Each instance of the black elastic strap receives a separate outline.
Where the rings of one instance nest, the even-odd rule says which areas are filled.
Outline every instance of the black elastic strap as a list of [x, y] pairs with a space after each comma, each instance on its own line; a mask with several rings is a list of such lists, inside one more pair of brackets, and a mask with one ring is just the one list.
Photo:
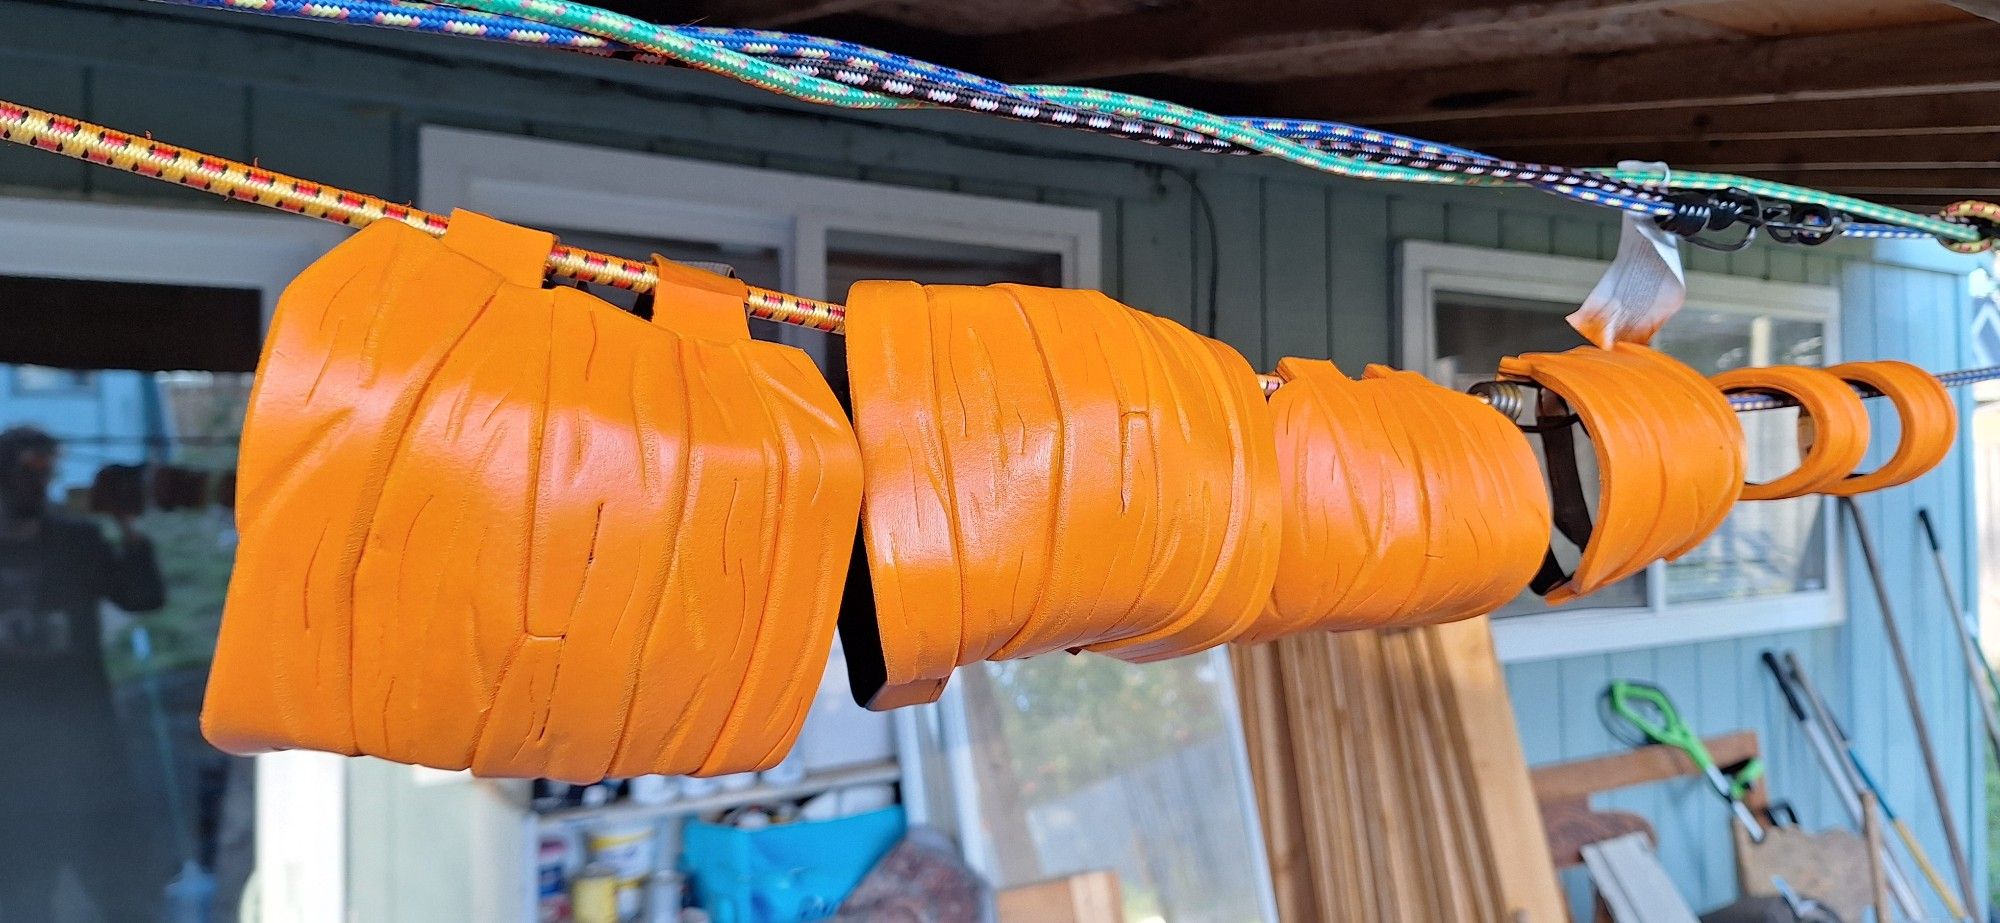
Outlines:
[[[1594, 529], [1582, 484], [1572, 427], [1581, 425], [1569, 412], [1567, 404], [1553, 392], [1543, 388], [1542, 398], [1537, 408], [1537, 429], [1541, 434], [1552, 505], [1552, 518], [1557, 531], [1581, 550], [1589, 543]], [[1561, 565], [1551, 544], [1529, 588], [1540, 597], [1572, 579]]]
[[846, 583], [844, 587], [838, 615], [837, 628], [848, 673], [850, 691], [857, 705], [868, 708], [886, 684], [886, 666], [874, 602], [871, 577], [864, 541], [857, 530]]

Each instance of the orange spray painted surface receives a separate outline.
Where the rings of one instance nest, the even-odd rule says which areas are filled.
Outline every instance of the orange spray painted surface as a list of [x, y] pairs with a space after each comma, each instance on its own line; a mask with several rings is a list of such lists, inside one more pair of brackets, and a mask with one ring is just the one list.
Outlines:
[[1691, 550], [1719, 526], [1741, 493], [1745, 467], [1744, 436], [1725, 397], [1695, 370], [1651, 348], [1619, 342], [1610, 350], [1587, 345], [1561, 353], [1530, 353], [1501, 360], [1502, 377], [1533, 381], [1565, 399], [1590, 437], [1597, 460], [1598, 484], [1595, 527], [1570, 578], [1545, 595], [1554, 604], [1586, 595], [1641, 570], [1657, 558], [1675, 559]]
[[1889, 460], [1872, 472], [1856, 474], [1828, 485], [1823, 492], [1835, 495], [1852, 495], [1902, 485], [1927, 473], [1950, 453], [1958, 429], [1957, 406], [1949, 391], [1935, 377], [1915, 365], [1895, 360], [1842, 363], [1826, 370], [1845, 381], [1860, 382], [1880, 390], [1894, 407], [1899, 419], [1900, 439]]
[[1171, 656], [1225, 643], [1251, 624], [1268, 592], [1277, 562], [1279, 503], [1268, 412], [1248, 362], [1225, 347], [1093, 292], [1006, 285], [979, 287], [865, 281], [850, 292], [847, 334], [850, 383], [868, 483], [863, 521], [887, 688], [877, 701], [896, 705], [935, 696], [952, 669], [962, 664], [1086, 647], [1136, 661]]
[[1726, 394], [1753, 392], [1786, 395], [1798, 400], [1800, 407], [1798, 425], [1802, 434], [1811, 432], [1798, 467], [1784, 475], [1761, 484], [1746, 484], [1741, 497], [1746, 500], [1786, 499], [1814, 493], [1848, 476], [1866, 455], [1869, 439], [1869, 419], [1861, 398], [1843, 379], [1823, 369], [1791, 365], [1731, 369], [1710, 378], [1711, 383]]
[[1550, 528], [1549, 499], [1532, 448], [1516, 426], [1473, 397], [1436, 385], [1419, 374], [1370, 364], [1357, 382], [1325, 360], [1285, 358], [1277, 366], [1284, 383], [1271, 397], [1284, 497], [1284, 534], [1270, 607], [1241, 641], [1264, 640], [1298, 632], [1429, 624], [1488, 614], [1518, 594], [1541, 563]]
[[460, 212], [443, 242], [397, 224], [373, 224], [309, 268], [284, 293], [267, 342], [244, 433], [238, 514], [242, 537], [202, 720], [208, 739], [235, 753], [306, 747], [502, 775], [585, 781], [618, 774], [743, 771], [775, 763], [795, 738], [831, 642], [834, 609], [859, 503], [859, 451], [831, 393], [803, 353], [746, 339], [739, 302], [719, 315], [730, 282], [683, 279], [658, 291], [656, 326], [573, 289], [540, 287], [550, 236]]

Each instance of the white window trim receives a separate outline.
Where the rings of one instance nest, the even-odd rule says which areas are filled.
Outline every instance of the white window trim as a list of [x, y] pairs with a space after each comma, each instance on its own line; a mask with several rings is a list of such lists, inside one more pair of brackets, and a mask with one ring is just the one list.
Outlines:
[[811, 298], [840, 298], [846, 293], [828, 292], [824, 250], [829, 231], [850, 230], [1060, 254], [1064, 287], [1097, 288], [1101, 281], [1101, 215], [1094, 210], [812, 176], [501, 134], [425, 125], [420, 134], [420, 204], [435, 211], [459, 207], [526, 224], [575, 227], [640, 237], [687, 238], [775, 248], [781, 255], [784, 289]]
[[[261, 291], [266, 322], [281, 290], [299, 271], [345, 237], [344, 229], [306, 220], [241, 211], [199, 210], [0, 197], [0, 273], [73, 279], [254, 288]], [[343, 757], [322, 753], [290, 752], [264, 755], [256, 759], [256, 871], [252, 886], [261, 919], [308, 923], [337, 923], [345, 919], [345, 777]]]
[[[1647, 648], [1824, 627], [1846, 621], [1841, 555], [1829, 552], [1827, 588], [1820, 590], [1736, 600], [1666, 605], [1665, 563], [1657, 561], [1648, 571], [1649, 598], [1645, 607], [1559, 609], [1552, 612], [1494, 620], [1492, 629], [1501, 662], [1521, 662]], [[1436, 295], [1442, 291], [1580, 304], [1605, 271], [1605, 262], [1409, 240], [1400, 245], [1402, 363], [1408, 369], [1429, 370], [1434, 362]], [[1830, 286], [1775, 282], [1707, 273], [1687, 272], [1689, 309], [1761, 314], [1825, 322], [1827, 362], [1839, 358], [1840, 308], [1838, 290]], [[1822, 518], [1827, 549], [1838, 548], [1830, 509]]]

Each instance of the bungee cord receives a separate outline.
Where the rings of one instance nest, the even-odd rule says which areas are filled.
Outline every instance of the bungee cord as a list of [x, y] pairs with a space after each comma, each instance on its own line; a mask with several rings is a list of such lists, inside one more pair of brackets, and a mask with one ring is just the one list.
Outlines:
[[[156, 0], [168, 3], [459, 36], [703, 69], [809, 103], [857, 109], [949, 108], [1101, 133], [1205, 153], [1262, 154], [1350, 178], [1471, 186], [1524, 186], [1665, 222], [1692, 217], [1697, 231], [1708, 208], [1671, 198], [1687, 191], [1726, 193], [1827, 210], [1826, 219], [1787, 238], [1810, 244], [1837, 235], [1862, 238], [1933, 236], [1956, 250], [1988, 248], [1985, 230], [1967, 223], [1976, 213], [1928, 216], [1802, 187], [1732, 175], [1674, 171], [1669, 181], [1648, 170], [1589, 170], [1509, 161], [1465, 149], [1334, 122], [1263, 118], [1227, 118], [1143, 97], [1078, 87], [1017, 86], [854, 43], [788, 33], [700, 26], [663, 26], [567, 0], [464, 0], [461, 6], [381, 0]], [[1755, 229], [1764, 219], [1759, 208], [1737, 212], [1734, 219]]]
[[[124, 132], [101, 125], [0, 99], [0, 140], [214, 194], [221, 197], [358, 228], [380, 221], [398, 221], [432, 236], [442, 236], [449, 226], [449, 218], [409, 206]], [[553, 276], [643, 293], [654, 289], [659, 279], [651, 264], [557, 243], [547, 259], [547, 269]], [[751, 317], [838, 334], [844, 333], [844, 306], [750, 285], [743, 306]], [[1519, 416], [1532, 386], [1510, 380], [1476, 384], [1470, 392], [1509, 417]], [[1788, 396], [1754, 393], [1728, 395], [1733, 410], [1742, 413], [1797, 405]], [[2000, 377], [2000, 365], [1942, 373], [1936, 378], [1952, 389]], [[1273, 375], [1258, 375], [1267, 395], [1282, 382]], [[1986, 205], [1977, 217], [2000, 220], [2000, 207]], [[1855, 386], [1863, 398], [1881, 396], [1872, 387]]]
[[[450, 224], [446, 216], [131, 134], [0, 99], [0, 140], [14, 143], [253, 204], [358, 228], [383, 220], [403, 223], [433, 236], [442, 236]], [[658, 279], [650, 264], [558, 244], [548, 257], [548, 271], [559, 277], [638, 292], [651, 291]], [[751, 286], [744, 302], [748, 315], [785, 324], [835, 332], [842, 330], [844, 309], [839, 305]]]

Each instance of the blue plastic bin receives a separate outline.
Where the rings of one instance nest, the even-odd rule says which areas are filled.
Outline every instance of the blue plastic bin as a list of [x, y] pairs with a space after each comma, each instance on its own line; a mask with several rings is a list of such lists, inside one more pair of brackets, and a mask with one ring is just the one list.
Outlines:
[[790, 823], [752, 831], [690, 820], [684, 832], [682, 865], [699, 901], [716, 923], [798, 923], [829, 918], [868, 872], [903, 836], [906, 822], [902, 807], [895, 807], [828, 821]]

